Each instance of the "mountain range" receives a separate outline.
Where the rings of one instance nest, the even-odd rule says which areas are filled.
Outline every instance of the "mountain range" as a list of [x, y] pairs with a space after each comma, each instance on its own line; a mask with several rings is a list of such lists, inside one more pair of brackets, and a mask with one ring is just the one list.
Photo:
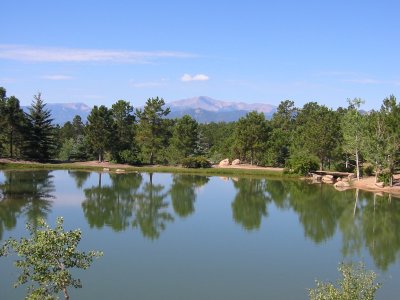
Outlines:
[[[266, 118], [271, 118], [276, 109], [276, 107], [272, 105], [263, 103], [256, 103], [250, 104], [242, 102], [226, 101], [217, 100], [206, 96], [200, 96], [166, 103], [166, 107], [170, 107], [171, 111], [167, 118], [179, 118], [185, 115], [189, 115], [200, 123], [221, 122], [228, 122], [235, 121], [244, 116], [249, 112], [254, 110], [265, 114]], [[47, 103], [46, 108], [51, 111], [51, 114], [55, 124], [59, 124], [61, 125], [68, 121], [72, 121], [75, 115], [80, 115], [84, 123], [85, 122], [92, 108], [83, 103]], [[28, 107], [23, 107], [24, 112], [28, 112]]]

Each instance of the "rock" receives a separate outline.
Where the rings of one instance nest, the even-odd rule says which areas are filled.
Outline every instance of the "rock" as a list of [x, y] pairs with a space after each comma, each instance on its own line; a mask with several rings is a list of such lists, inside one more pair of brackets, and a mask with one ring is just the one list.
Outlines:
[[334, 186], [336, 188], [345, 188], [350, 187], [350, 184], [347, 182], [343, 181], [339, 181], [335, 183]]
[[123, 169], [116, 169], [116, 171], [114, 172], [119, 173], [123, 173], [126, 171]]
[[348, 178], [350, 181], [355, 178], [355, 175], [354, 174], [350, 174], [349, 173]]
[[325, 183], [334, 183], [334, 177], [331, 175], [326, 175], [322, 177], [322, 181]]
[[384, 188], [385, 184], [384, 186], [384, 182], [379, 182], [375, 183], [376, 186], [380, 188]]
[[219, 164], [219, 166], [229, 166], [230, 164], [228, 157], [227, 159], [222, 160]]
[[342, 181], [342, 178], [340, 177], [338, 177], [336, 181], [338, 182]]
[[232, 161], [232, 165], [239, 165], [240, 164], [240, 160], [238, 159], [236, 159]]
[[103, 168], [104, 173], [105, 172], [108, 172], [109, 170], [109, 168]]
[[322, 175], [314, 174], [312, 174], [313, 181], [317, 182], [321, 182], [322, 180]]

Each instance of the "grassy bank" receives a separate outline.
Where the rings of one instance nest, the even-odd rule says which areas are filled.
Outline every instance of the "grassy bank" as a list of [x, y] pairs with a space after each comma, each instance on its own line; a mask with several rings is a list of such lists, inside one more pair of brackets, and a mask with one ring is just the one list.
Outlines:
[[197, 174], [202, 175], [239, 176], [247, 175], [271, 177], [293, 177], [295, 176], [285, 174], [280, 170], [262, 169], [240, 168], [216, 168], [194, 169], [171, 166], [132, 166], [128, 165], [108, 166], [103, 165], [99, 166], [88, 165], [76, 163], [30, 163], [8, 162], [6, 163], [0, 163], [0, 169], [5, 170], [73, 170], [96, 171], [102, 171], [106, 168], [108, 168], [110, 172], [116, 172], [117, 169], [122, 169], [126, 172], [142, 172], [165, 173]]

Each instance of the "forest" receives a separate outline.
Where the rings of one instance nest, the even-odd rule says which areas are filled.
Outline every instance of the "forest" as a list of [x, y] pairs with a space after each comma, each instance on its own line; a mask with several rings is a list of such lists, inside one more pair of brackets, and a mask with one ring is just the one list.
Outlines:
[[315, 169], [354, 172], [357, 177], [374, 174], [376, 178], [391, 185], [393, 176], [399, 166], [400, 150], [400, 106], [395, 96], [391, 95], [383, 100], [379, 110], [366, 111], [361, 108], [364, 102], [361, 98], [348, 99], [348, 107], [340, 107], [334, 110], [316, 102], [308, 102], [300, 108], [291, 100], [285, 100], [280, 103], [276, 112], [270, 120], [266, 119], [263, 113], [251, 112], [237, 121], [202, 124], [187, 115], [177, 119], [168, 119], [170, 111], [161, 97], [149, 98], [142, 109], [134, 108], [129, 101], [118, 100], [109, 108], [103, 105], [94, 106], [86, 122], [76, 115], [73, 120], [64, 124], [53, 124], [53, 119], [40, 93], [33, 96], [33, 100], [28, 112], [24, 113], [16, 96], [7, 96], [6, 88], [0, 87], [0, 157], [41, 161], [82, 161], [95, 159], [135, 165], [158, 164], [163, 165], [206, 166], [203, 162], [216, 163], [225, 158], [238, 159], [242, 162], [261, 166], [284, 167], [287, 172], [305, 174]]

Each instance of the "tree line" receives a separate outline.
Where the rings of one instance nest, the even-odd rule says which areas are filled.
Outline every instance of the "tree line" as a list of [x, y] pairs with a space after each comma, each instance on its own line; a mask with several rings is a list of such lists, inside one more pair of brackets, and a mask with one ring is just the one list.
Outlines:
[[400, 142], [400, 105], [393, 94], [384, 99], [380, 109], [367, 112], [362, 110], [363, 100], [356, 98], [348, 101], [348, 106], [334, 110], [314, 102], [309, 102], [299, 109], [292, 100], [285, 100], [280, 103], [271, 120], [266, 119], [264, 114], [254, 111], [241, 118], [236, 122], [225, 122], [201, 124], [188, 115], [175, 119], [168, 119], [169, 109], [162, 98], [157, 97], [148, 99], [143, 109], [134, 109], [129, 101], [118, 100], [109, 108], [103, 105], [94, 106], [85, 124], [78, 115], [73, 120], [62, 125], [54, 125], [50, 111], [46, 109], [40, 93], [35, 96], [28, 113], [23, 112], [15, 95], [7, 98], [5, 89], [0, 87], [0, 156], [45, 160], [53, 159], [68, 160], [87, 160], [92, 159], [105, 160], [131, 164], [162, 164], [169, 165], [180, 164], [185, 158], [202, 156], [215, 163], [225, 158], [233, 159], [238, 158], [243, 162], [264, 166], [284, 167], [293, 172], [304, 174], [316, 168], [343, 171], [354, 171], [359, 178], [363, 172], [381, 177], [391, 184], [394, 172], [398, 169]]

